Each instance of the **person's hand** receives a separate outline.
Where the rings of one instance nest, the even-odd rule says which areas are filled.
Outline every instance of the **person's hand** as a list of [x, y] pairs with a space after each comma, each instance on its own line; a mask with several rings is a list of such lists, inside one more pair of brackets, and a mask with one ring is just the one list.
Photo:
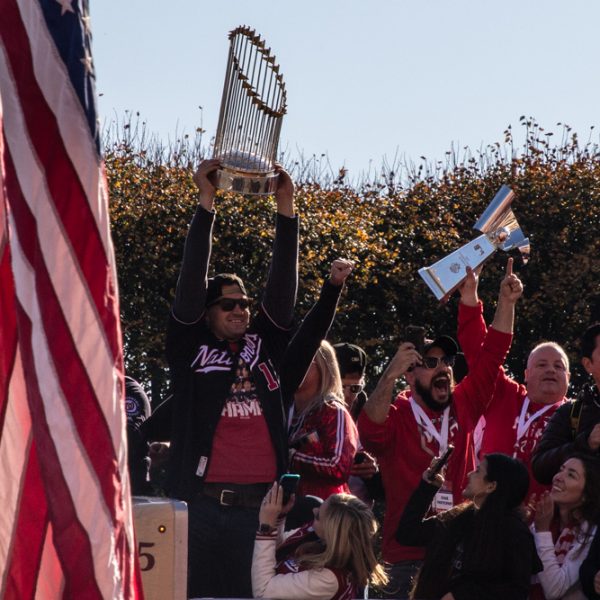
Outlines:
[[[283, 488], [275, 481], [273, 485], [269, 490], [262, 501], [259, 513], [259, 523], [269, 525], [272, 527], [276, 527], [278, 518], [283, 510]], [[291, 497], [290, 500], [293, 506], [293, 500]]]
[[551, 497], [549, 492], [545, 491], [541, 496], [535, 507], [535, 515], [534, 520], [536, 531], [541, 532], [550, 530], [550, 526], [554, 513], [554, 502]]
[[462, 303], [468, 306], [477, 306], [479, 301], [478, 294], [478, 290], [479, 276], [484, 265], [480, 265], [477, 269], [473, 270], [470, 266], [466, 266], [467, 275], [463, 282], [459, 287], [460, 294]]
[[434, 475], [432, 471], [439, 461], [441, 457], [434, 457], [431, 462], [428, 468], [424, 472], [422, 476], [425, 481], [438, 487], [441, 487], [444, 483], [445, 479], [443, 474], [445, 467], [442, 468], [442, 470]]
[[396, 379], [405, 374], [408, 370], [421, 362], [422, 357], [411, 342], [404, 342], [399, 347], [396, 353], [392, 359], [386, 370], [386, 374]]
[[523, 292], [523, 285], [519, 278], [513, 272], [513, 258], [508, 258], [505, 275], [500, 285], [499, 302], [503, 301], [514, 305], [521, 296]]
[[350, 470], [350, 475], [361, 477], [363, 479], [370, 479], [378, 472], [379, 468], [377, 463], [374, 457], [367, 453], [361, 450], [361, 454], [366, 458], [360, 463], [353, 463], [353, 464]]
[[596, 574], [593, 581], [594, 585], [594, 590], [596, 594], [600, 594], [600, 569]]
[[278, 213], [288, 217], [292, 217], [295, 215], [294, 198], [294, 184], [290, 176], [280, 164], [276, 163], [275, 166], [275, 171], [278, 175], [277, 182], [277, 187], [275, 193], [275, 197]]
[[345, 259], [339, 258], [334, 260], [331, 266], [330, 277], [329, 279], [330, 283], [337, 287], [342, 286], [353, 269], [354, 265], [352, 261]]
[[526, 519], [529, 522], [533, 522], [533, 518], [535, 514], [536, 505], [537, 501], [537, 493], [533, 493], [529, 496], [526, 507], [524, 507]]
[[455, 599], [454, 595], [450, 592], [448, 592], [440, 599], [443, 600], [455, 600]]
[[170, 444], [166, 442], [152, 442], [149, 447], [148, 452], [148, 456], [151, 461], [151, 465], [153, 469], [157, 469], [162, 467], [167, 463], [169, 456], [170, 448]]
[[588, 445], [593, 451], [597, 451], [600, 447], [600, 423], [597, 423], [594, 427], [590, 433], [588, 437]]
[[220, 159], [208, 159], [202, 161], [193, 176], [193, 180], [200, 192], [200, 204], [207, 210], [212, 211], [216, 189], [212, 179], [212, 175], [220, 166]]

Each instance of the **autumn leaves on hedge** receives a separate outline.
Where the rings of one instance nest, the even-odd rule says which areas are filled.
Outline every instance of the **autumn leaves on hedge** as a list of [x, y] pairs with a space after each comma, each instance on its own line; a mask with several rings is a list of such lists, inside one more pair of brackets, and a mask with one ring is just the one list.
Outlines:
[[[473, 155], [466, 151], [462, 160], [447, 156], [445, 162], [404, 169], [402, 177], [389, 170], [376, 180], [349, 184], [343, 175], [320, 182], [297, 182], [296, 205], [301, 218], [299, 319], [314, 301], [332, 259], [341, 255], [357, 262], [343, 298], [331, 335], [332, 340], [356, 342], [368, 352], [374, 377], [390, 358], [407, 324], [423, 324], [433, 332], [455, 333], [456, 299], [441, 307], [417, 274], [418, 268], [428, 265], [478, 235], [471, 227], [502, 184], [508, 184], [517, 194], [512, 208], [532, 244], [531, 262], [518, 270], [526, 291], [518, 306], [516, 335], [507, 367], [521, 377], [524, 359], [534, 343], [549, 338], [565, 345], [573, 361], [578, 360], [576, 338], [590, 321], [600, 319], [600, 155], [594, 143], [581, 144], [570, 128], [561, 125], [562, 139], [557, 141], [532, 120], [522, 119], [526, 140], [522, 148], [514, 148], [511, 129], [506, 129], [505, 140]], [[110, 191], [112, 229], [117, 257], [127, 371], [151, 387], [154, 403], [167, 393], [168, 384], [163, 351], [166, 318], [173, 295], [187, 228], [196, 207], [195, 189], [191, 179], [195, 159], [182, 160], [181, 144], [175, 158], [120, 138], [108, 142], [105, 155]], [[218, 200], [211, 272], [232, 271], [241, 275], [252, 291], [259, 293], [266, 276], [273, 234], [274, 204], [272, 198], [247, 198], [223, 193]], [[487, 264], [481, 278], [480, 291], [488, 319], [492, 317], [497, 288], [507, 255], [499, 251]], [[302, 171], [292, 163], [289, 170]]]

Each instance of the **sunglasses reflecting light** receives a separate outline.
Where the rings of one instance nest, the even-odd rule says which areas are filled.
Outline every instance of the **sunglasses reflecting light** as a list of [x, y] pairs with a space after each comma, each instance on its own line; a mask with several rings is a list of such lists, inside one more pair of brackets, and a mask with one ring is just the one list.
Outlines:
[[362, 384], [343, 384], [343, 389], [349, 389], [350, 392], [354, 394], [358, 394], [359, 393], [364, 389], [364, 385]]
[[209, 305], [213, 306], [217, 305], [222, 311], [226, 312], [230, 312], [234, 310], [235, 306], [239, 306], [240, 310], [245, 310], [249, 308], [251, 303], [250, 299], [246, 298], [237, 299], [229, 298], [222, 298]]
[[441, 362], [445, 365], [449, 367], [454, 366], [456, 357], [454, 356], [443, 356], [439, 358], [437, 357], [423, 357], [422, 364], [417, 366], [429, 369], [433, 369], [437, 367]]

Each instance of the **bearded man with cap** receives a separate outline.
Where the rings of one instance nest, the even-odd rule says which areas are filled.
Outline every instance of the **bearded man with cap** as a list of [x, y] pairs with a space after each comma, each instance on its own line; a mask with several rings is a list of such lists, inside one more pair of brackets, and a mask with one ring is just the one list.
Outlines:
[[170, 459], [167, 480], [168, 493], [188, 502], [188, 596], [252, 597], [250, 571], [260, 503], [274, 479], [286, 471], [287, 459], [285, 420], [278, 375], [279, 362], [289, 341], [297, 287], [298, 221], [294, 213], [293, 182], [281, 167], [275, 197], [278, 211], [272, 260], [265, 289], [254, 318], [250, 318], [251, 303], [242, 280], [236, 275], [223, 273], [207, 280], [211, 249], [215, 190], [210, 176], [220, 165], [215, 159], [202, 161], [194, 177], [199, 193], [199, 204], [187, 236], [183, 260], [167, 331], [167, 354], [173, 385]]
[[[481, 350], [480, 360], [458, 385], [454, 386], [452, 366], [459, 347], [451, 337], [443, 336], [427, 341], [422, 356], [409, 341], [401, 344], [365, 405], [358, 421], [360, 438], [366, 449], [375, 454], [379, 462], [386, 499], [386, 510], [383, 529], [383, 558], [388, 564], [389, 583], [385, 592], [395, 598], [407, 598], [413, 576], [422, 564], [424, 548], [403, 546], [396, 541], [395, 534], [401, 516], [410, 496], [433, 457], [441, 455], [451, 443], [455, 447], [448, 464], [444, 486], [436, 494], [431, 508], [438, 513], [461, 502], [468, 475], [475, 465], [472, 435], [477, 422], [494, 391], [498, 368], [503, 364], [511, 343], [515, 304], [522, 293], [522, 284], [510, 268], [501, 282], [496, 313]], [[403, 376], [410, 387], [394, 399], [393, 394], [396, 381]]]

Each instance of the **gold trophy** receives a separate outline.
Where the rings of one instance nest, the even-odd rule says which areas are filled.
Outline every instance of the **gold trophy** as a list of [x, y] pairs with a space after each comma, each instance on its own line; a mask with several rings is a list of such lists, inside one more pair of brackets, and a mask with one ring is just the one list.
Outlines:
[[481, 235], [431, 266], [419, 269], [419, 274], [439, 301], [446, 302], [467, 276], [466, 267], [475, 269], [482, 264], [498, 249], [505, 251], [518, 248], [521, 253], [524, 264], [528, 261], [530, 252], [530, 242], [524, 235], [511, 208], [511, 204], [515, 196], [513, 191], [507, 186], [503, 185], [475, 225], [474, 229], [480, 231]]
[[280, 69], [270, 49], [256, 32], [248, 27], [242, 25], [229, 33], [230, 48], [213, 156], [221, 161], [221, 168], [216, 173], [215, 183], [218, 188], [243, 194], [264, 195], [274, 193], [277, 183], [277, 175], [274, 170], [283, 116], [286, 112], [286, 91]]

